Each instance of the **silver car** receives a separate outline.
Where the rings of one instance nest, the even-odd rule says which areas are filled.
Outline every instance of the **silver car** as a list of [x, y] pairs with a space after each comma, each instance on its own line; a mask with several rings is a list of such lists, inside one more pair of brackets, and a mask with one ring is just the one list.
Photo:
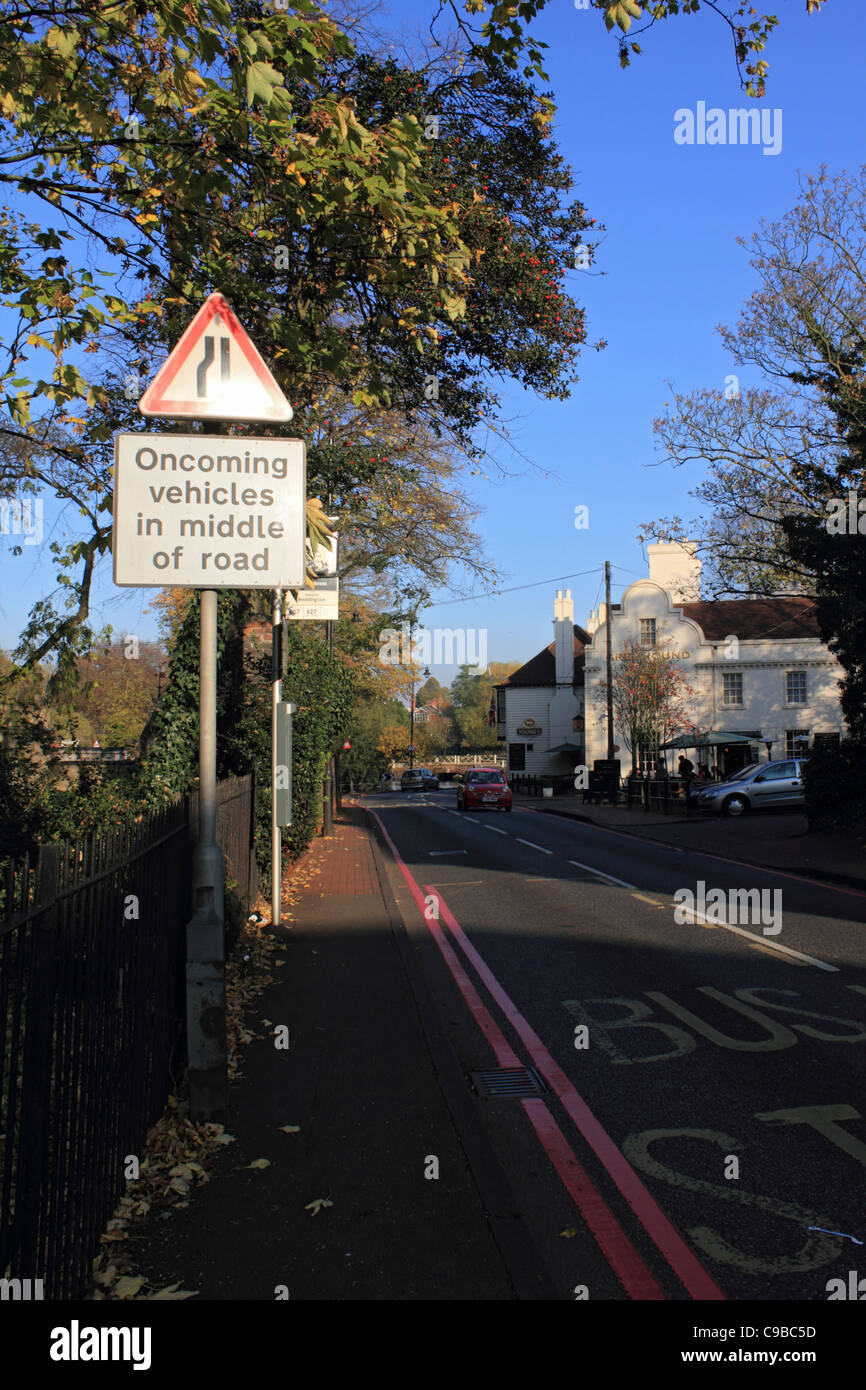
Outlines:
[[751, 810], [770, 808], [801, 808], [804, 804], [803, 772], [806, 760], [801, 757], [781, 760], [755, 763], [741, 769], [721, 783], [693, 783], [692, 803], [697, 809], [715, 811], [727, 816], [740, 816]]

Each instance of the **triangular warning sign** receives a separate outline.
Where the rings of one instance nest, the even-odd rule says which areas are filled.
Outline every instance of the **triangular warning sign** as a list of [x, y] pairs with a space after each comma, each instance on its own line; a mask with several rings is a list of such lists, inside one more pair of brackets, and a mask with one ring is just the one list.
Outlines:
[[148, 417], [216, 419], [230, 421], [289, 421], [293, 415], [292, 409], [248, 335], [222, 295], [214, 292], [207, 299], [140, 400], [138, 409]]

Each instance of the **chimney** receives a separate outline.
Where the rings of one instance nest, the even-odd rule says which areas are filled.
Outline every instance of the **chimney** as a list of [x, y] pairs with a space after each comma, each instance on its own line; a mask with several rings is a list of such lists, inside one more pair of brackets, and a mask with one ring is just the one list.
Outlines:
[[557, 685], [573, 685], [574, 669], [574, 620], [572, 596], [570, 590], [566, 590], [564, 596], [561, 590], [556, 595], [554, 611], [555, 667], [555, 678]]
[[649, 579], [670, 593], [674, 603], [690, 602], [700, 599], [700, 580], [702, 563], [696, 553], [697, 541], [650, 543], [647, 548], [649, 564]]

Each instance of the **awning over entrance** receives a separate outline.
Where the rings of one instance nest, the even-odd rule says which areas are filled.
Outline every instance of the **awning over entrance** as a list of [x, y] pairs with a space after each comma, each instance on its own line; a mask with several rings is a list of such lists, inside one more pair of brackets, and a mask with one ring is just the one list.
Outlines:
[[583, 745], [578, 743], [573, 743], [566, 740], [547, 751], [551, 754], [570, 754], [583, 755]]
[[680, 735], [675, 739], [660, 746], [660, 751], [675, 749], [692, 749], [747, 744], [761, 740], [760, 731], [735, 732], [725, 731], [718, 731], [705, 734], [696, 733]]

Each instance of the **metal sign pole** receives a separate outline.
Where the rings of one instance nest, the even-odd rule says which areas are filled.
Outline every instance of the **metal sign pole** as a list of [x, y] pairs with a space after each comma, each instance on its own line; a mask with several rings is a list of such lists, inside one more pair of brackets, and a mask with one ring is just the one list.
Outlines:
[[225, 974], [224, 905], [224, 876], [223, 857], [216, 839], [216, 730], [217, 590], [200, 590], [200, 686], [199, 817], [198, 837], [192, 859], [193, 915], [187, 927], [187, 1035], [191, 1117], [195, 1120], [224, 1121], [228, 1104]]
[[[274, 577], [284, 588], [304, 573], [306, 448], [302, 440], [243, 437], [243, 441], [199, 434], [162, 436], [136, 432], [116, 436], [113, 523], [114, 581], [118, 586], [195, 588], [200, 592], [200, 681], [199, 828], [192, 863], [192, 915], [186, 929], [187, 1043], [191, 1119], [224, 1121], [228, 1102], [226, 1019], [223, 858], [216, 837], [216, 672], [218, 587], [271, 588]], [[140, 414], [152, 418], [276, 423], [293, 419], [293, 409], [225, 298], [216, 291], [208, 297], [139, 401]], [[254, 454], [254, 474], [261, 466], [272, 484], [266, 501], [249, 478], [228, 480], [220, 502], [208, 492], [215, 454], [232, 446], [238, 453], [227, 458], [229, 471], [241, 472], [241, 449]], [[202, 474], [199, 488], [187, 480], [187, 496], [180, 486], [153, 488], [154, 468], [175, 467], [178, 451], [183, 471]], [[211, 508], [226, 506], [235, 509], [219, 518], [217, 535], [231, 518], [232, 550], [221, 550], [213, 537]], [[280, 836], [275, 809], [275, 923], [280, 921]], [[275, 633], [280, 633], [281, 591], [276, 592]], [[291, 824], [289, 785], [283, 823]], [[283, 724], [290, 740], [289, 707]], [[279, 699], [279, 668], [277, 664], [275, 700]], [[214, 345], [220, 339], [218, 372]], [[191, 503], [191, 484], [199, 502]]]
[[278, 813], [278, 709], [281, 699], [282, 653], [282, 591], [275, 588], [273, 600], [272, 639], [272, 862], [271, 920], [273, 925], [281, 925], [282, 847], [282, 839]]

